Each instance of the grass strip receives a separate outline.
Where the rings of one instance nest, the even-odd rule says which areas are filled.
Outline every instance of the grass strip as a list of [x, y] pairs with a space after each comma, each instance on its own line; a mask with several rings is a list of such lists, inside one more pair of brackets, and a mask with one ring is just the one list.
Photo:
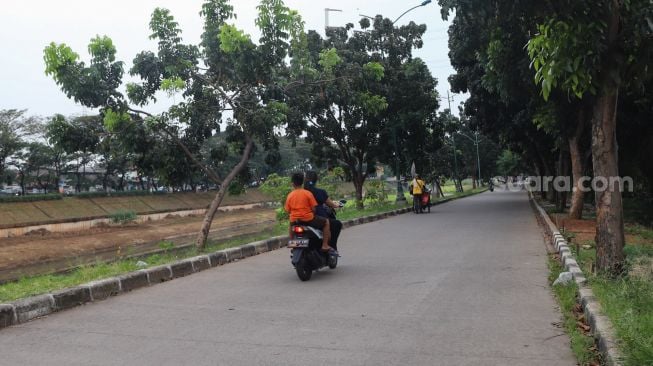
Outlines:
[[653, 365], [653, 274], [652, 270], [653, 256], [653, 248], [651, 244], [653, 236], [653, 229], [645, 226], [628, 224], [625, 231], [632, 236], [628, 239], [636, 244], [628, 244], [624, 249], [628, 272], [620, 278], [609, 278], [600, 274], [594, 274], [592, 266], [596, 257], [596, 252], [593, 240], [583, 244], [591, 246], [586, 249], [579, 245], [580, 252], [575, 245], [570, 246], [577, 260], [588, 279], [588, 283], [601, 306], [603, 314], [609, 318], [614, 328], [620, 351], [624, 358], [621, 363], [625, 366]]
[[[580, 366], [599, 365], [599, 357], [594, 340], [585, 330], [581, 329], [579, 322], [582, 324], [583, 319], [578, 319], [581, 315], [577, 297], [578, 289], [578, 285], [573, 281], [567, 285], [555, 285], [552, 289], [559, 304], [563, 316], [563, 320], [561, 325], [570, 338], [570, 346]], [[550, 256], [548, 264], [549, 270], [549, 284], [551, 284], [564, 270], [559, 261]]]

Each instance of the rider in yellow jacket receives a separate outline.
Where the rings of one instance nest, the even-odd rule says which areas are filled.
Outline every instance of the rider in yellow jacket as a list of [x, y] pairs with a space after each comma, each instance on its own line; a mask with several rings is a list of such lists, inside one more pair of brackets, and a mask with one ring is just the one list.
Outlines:
[[422, 211], [421, 204], [421, 199], [422, 195], [425, 191], [425, 182], [421, 179], [419, 175], [416, 175], [409, 185], [409, 190], [413, 196], [413, 207], [420, 207], [420, 212]]

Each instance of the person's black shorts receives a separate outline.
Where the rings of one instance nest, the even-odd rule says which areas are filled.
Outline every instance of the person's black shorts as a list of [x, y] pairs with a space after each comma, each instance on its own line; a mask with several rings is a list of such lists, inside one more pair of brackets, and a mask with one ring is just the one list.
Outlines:
[[327, 219], [320, 216], [315, 215], [313, 219], [310, 221], [302, 221], [298, 220], [299, 223], [313, 227], [319, 229], [323, 229], [327, 222]]

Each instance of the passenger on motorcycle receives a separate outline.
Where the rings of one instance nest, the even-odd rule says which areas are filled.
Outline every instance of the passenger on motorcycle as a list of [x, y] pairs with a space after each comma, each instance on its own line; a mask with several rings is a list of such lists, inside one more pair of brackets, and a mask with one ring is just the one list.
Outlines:
[[327, 218], [329, 222], [331, 234], [330, 246], [337, 251], [337, 241], [342, 229], [342, 222], [336, 219], [334, 212], [334, 209], [341, 207], [341, 204], [334, 202], [329, 198], [328, 194], [325, 190], [315, 187], [318, 180], [318, 174], [314, 171], [307, 171], [305, 177], [304, 188], [312, 193], [318, 204], [315, 211], [315, 215]]
[[322, 230], [323, 234], [323, 239], [322, 250], [327, 251], [330, 249], [329, 243], [331, 235], [329, 221], [328, 219], [315, 215], [315, 210], [318, 204], [312, 193], [303, 188], [304, 177], [302, 173], [294, 173], [291, 178], [293, 186], [293, 191], [287, 196], [284, 208], [290, 215], [290, 224], [298, 223], [310, 226]]

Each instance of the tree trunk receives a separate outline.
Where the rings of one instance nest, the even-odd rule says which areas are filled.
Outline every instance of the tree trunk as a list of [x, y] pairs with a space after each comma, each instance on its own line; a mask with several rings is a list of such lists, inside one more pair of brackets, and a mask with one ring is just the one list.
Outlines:
[[550, 203], [555, 203], [555, 192], [553, 188], [553, 183], [551, 179], [553, 173], [550, 165], [548, 161], [542, 158], [543, 170], [544, 168], [544, 174], [542, 178], [542, 183], [543, 197]]
[[607, 179], [608, 183], [605, 189], [595, 189], [596, 215], [596, 235], [595, 240], [597, 249], [596, 253], [597, 269], [613, 275], [618, 275], [623, 271], [624, 259], [624, 229], [622, 199], [619, 184], [610, 184], [619, 178], [618, 167], [618, 156], [616, 134], [616, 120], [618, 93], [618, 88], [613, 88], [597, 99], [594, 109], [594, 114], [592, 124], [592, 145], [594, 177], [600, 179]]
[[[566, 150], [561, 147], [559, 153], [558, 171], [558, 175], [566, 179], [569, 175], [569, 157]], [[568, 193], [566, 189], [565, 190], [559, 189], [562, 187], [553, 187], [556, 188], [556, 194], [557, 198], [556, 205], [557, 211], [561, 213], [565, 211], [567, 204]]]
[[440, 181], [439, 177], [436, 177], [435, 181], [434, 179], [434, 187], [436, 191], [436, 198], [442, 197], [443, 199], [444, 197], [444, 193], [443, 195], [442, 189], [440, 185]]
[[20, 173], [20, 177], [21, 195], [24, 196], [26, 195], [25, 188], [25, 174], [21, 172]]
[[618, 164], [618, 148], [616, 134], [616, 123], [619, 87], [618, 83], [610, 76], [619, 71], [616, 61], [618, 49], [618, 40], [622, 3], [618, 0], [612, 0], [612, 8], [609, 14], [606, 42], [606, 50], [602, 67], [602, 92], [595, 102], [594, 106], [592, 124], [592, 153], [594, 178], [609, 181], [603, 189], [597, 184], [595, 185], [596, 219], [596, 255], [597, 269], [610, 275], [617, 276], [623, 272], [625, 259], [624, 250], [625, 239], [624, 234], [623, 209], [620, 184], [611, 184], [619, 179]]
[[584, 171], [583, 155], [580, 146], [580, 140], [583, 134], [585, 122], [585, 113], [582, 107], [578, 117], [575, 133], [570, 136], [568, 140], [570, 156], [571, 158], [571, 166], [573, 182], [571, 204], [569, 211], [569, 219], [581, 220], [582, 216], [584, 201], [584, 195], [581, 178], [583, 177]]
[[355, 193], [356, 205], [357, 209], [363, 209], [364, 207], [363, 196], [363, 190], [364, 178], [363, 174], [359, 172], [353, 171], [352, 173], [353, 183], [355, 187]]
[[207, 210], [199, 233], [196, 241], [196, 245], [199, 250], [203, 250], [206, 246], [209, 233], [212, 222], [217, 211], [231, 182], [236, 176], [246, 165], [250, 157], [254, 143], [248, 135], [246, 138], [247, 143], [240, 161], [231, 171], [223, 181], [215, 197]]

